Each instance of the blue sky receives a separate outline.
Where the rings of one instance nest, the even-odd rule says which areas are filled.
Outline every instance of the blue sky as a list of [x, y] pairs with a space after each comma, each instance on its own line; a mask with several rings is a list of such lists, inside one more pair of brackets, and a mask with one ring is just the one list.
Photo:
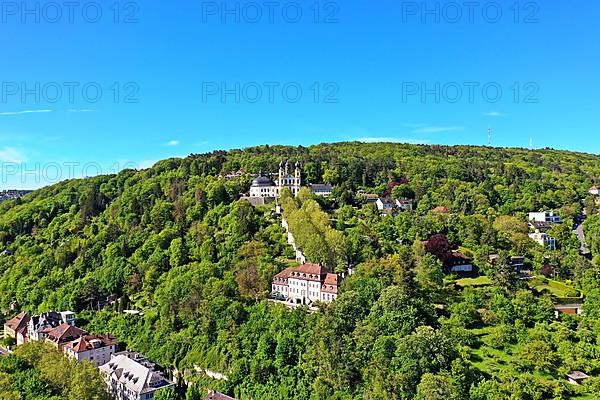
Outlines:
[[482, 2], [470, 9], [464, 2], [340, 1], [310, 1], [290, 2], [181, 1], [176, 4], [153, 2], [82, 2], [70, 9], [61, 2], [2, 2], [0, 32], [3, 61], [0, 65], [0, 139], [1, 187], [36, 188], [66, 177], [95, 174], [133, 165], [144, 167], [164, 158], [260, 144], [307, 144], [349, 140], [486, 145], [488, 126], [492, 128], [492, 145], [524, 147], [548, 147], [600, 153], [598, 97], [600, 91], [599, 2], [577, 0], [570, 2]]

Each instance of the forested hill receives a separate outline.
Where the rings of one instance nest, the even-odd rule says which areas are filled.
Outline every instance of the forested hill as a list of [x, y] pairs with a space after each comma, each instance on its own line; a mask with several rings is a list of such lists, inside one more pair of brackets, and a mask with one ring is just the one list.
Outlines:
[[[594, 298], [598, 265], [578, 255], [579, 243], [570, 228], [585, 208], [589, 215], [597, 210], [588, 188], [600, 181], [600, 156], [562, 151], [390, 144], [337, 143], [306, 147], [264, 146], [164, 160], [149, 169], [63, 182], [0, 204], [0, 250], [11, 250], [0, 255], [0, 308], [6, 317], [11, 302], [30, 312], [73, 309], [89, 331], [114, 333], [121, 341], [169, 367], [188, 368], [195, 365], [228, 374], [229, 381], [214, 382], [200, 376], [201, 384], [247, 399], [414, 399], [427, 399], [428, 387], [444, 387], [448, 398], [501, 399], [524, 389], [521, 398], [551, 398], [562, 390], [567, 398], [574, 393], [562, 380], [565, 370], [600, 371], [599, 342], [600, 294], [597, 313], [567, 322], [557, 338], [549, 297], [482, 266], [487, 255], [494, 253], [524, 255], [536, 274], [550, 266], [556, 278]], [[331, 200], [311, 198], [306, 193], [294, 202], [308, 224], [323, 214], [330, 227], [308, 229], [306, 241], [334, 252], [341, 263], [358, 265], [357, 273], [344, 282], [338, 301], [313, 315], [265, 303], [272, 276], [287, 266], [293, 254], [281, 225], [268, 206], [254, 207], [240, 199], [257, 172], [275, 173], [282, 158], [301, 162], [304, 183], [332, 183], [335, 189]], [[437, 275], [438, 260], [425, 255], [422, 244], [435, 234], [445, 235], [451, 246], [472, 256], [492, 282], [489, 286], [461, 291]], [[558, 210], [566, 224], [552, 229], [561, 247], [549, 252], [528, 239], [525, 212]], [[359, 191], [415, 199], [415, 211], [385, 218], [360, 201]], [[595, 255], [600, 254], [600, 222], [594, 216], [587, 221], [588, 241]], [[476, 352], [483, 345], [502, 355], [505, 369], [487, 365]], [[91, 310], [109, 296], [123, 299], [118, 309]], [[142, 311], [144, 316], [130, 316], [119, 312], [125, 307]], [[539, 363], [537, 353], [550, 353], [553, 358], [546, 363]], [[225, 179], [225, 174], [243, 170], [241, 178]], [[576, 333], [582, 323], [590, 334], [579, 338]], [[448, 207], [447, 215], [430, 212], [438, 206]], [[560, 341], [578, 347], [574, 356]], [[501, 345], [482, 341], [492, 334]]]

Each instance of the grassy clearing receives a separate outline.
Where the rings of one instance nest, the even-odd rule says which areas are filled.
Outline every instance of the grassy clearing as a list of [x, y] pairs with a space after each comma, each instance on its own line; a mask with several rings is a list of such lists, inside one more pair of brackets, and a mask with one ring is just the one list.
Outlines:
[[581, 296], [578, 290], [564, 283], [544, 278], [536, 278], [530, 282], [530, 287], [536, 291], [540, 293], [547, 292], [553, 296], [559, 298], [571, 298]]
[[462, 287], [473, 286], [486, 286], [491, 284], [491, 279], [486, 276], [480, 276], [476, 278], [465, 278], [456, 280], [456, 284]]

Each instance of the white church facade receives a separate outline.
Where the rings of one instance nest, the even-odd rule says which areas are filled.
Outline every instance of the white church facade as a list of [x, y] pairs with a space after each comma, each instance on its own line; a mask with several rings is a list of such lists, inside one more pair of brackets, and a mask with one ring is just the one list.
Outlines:
[[299, 162], [296, 162], [293, 175], [291, 172], [290, 163], [285, 161], [282, 161], [279, 166], [278, 178], [274, 183], [269, 177], [262, 174], [262, 170], [257, 178], [253, 180], [249, 193], [249, 197], [254, 198], [275, 198], [279, 197], [283, 189], [287, 188], [295, 195], [297, 195], [302, 185], [301, 174], [301, 167]]

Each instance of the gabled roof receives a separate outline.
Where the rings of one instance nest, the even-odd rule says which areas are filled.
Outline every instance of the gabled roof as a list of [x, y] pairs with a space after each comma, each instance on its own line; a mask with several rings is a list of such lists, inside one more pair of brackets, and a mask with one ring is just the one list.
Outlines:
[[447, 207], [443, 206], [439, 206], [435, 208], [431, 211], [438, 213], [448, 213], [449, 211], [449, 209]]
[[96, 348], [100, 348], [115, 345], [118, 343], [116, 337], [109, 335], [85, 335], [73, 341], [66, 345], [66, 348], [72, 349], [74, 353], [80, 353], [92, 350]]
[[159, 372], [154, 369], [154, 368], [132, 359], [125, 354], [119, 354], [114, 356], [109, 362], [99, 368], [100, 371], [108, 375], [113, 379], [124, 385], [138, 395], [142, 393], [152, 392], [161, 388], [172, 385], [172, 383], [168, 380]]
[[326, 277], [321, 290], [324, 292], [333, 293], [337, 293], [338, 286], [340, 280], [338, 275], [333, 273], [328, 273]]
[[274, 276], [274, 278], [285, 279], [287, 279], [290, 275], [293, 270], [296, 268], [290, 267], [288, 268], [287, 268], [282, 271]]
[[62, 324], [57, 327], [45, 330], [44, 332], [47, 336], [47, 339], [53, 342], [58, 344], [67, 342], [72, 341], [82, 336], [87, 335], [88, 332], [74, 326], [67, 324]]
[[307, 264], [303, 264], [296, 268], [293, 272], [297, 272], [315, 275], [326, 275], [328, 272], [326, 268], [318, 264], [306, 263]]
[[16, 316], [5, 323], [5, 326], [14, 331], [18, 333], [23, 333], [26, 329], [30, 319], [30, 316], [25, 312], [21, 312]]
[[[274, 276], [274, 281], [286, 280], [290, 278], [322, 282], [325, 280], [330, 273], [326, 268], [318, 264], [307, 263], [295, 268], [288, 268], [284, 270], [278, 274]], [[281, 282], [274, 282], [278, 284]]]
[[566, 376], [572, 379], [577, 380], [584, 379], [588, 379], [589, 377], [588, 375], [580, 371], [573, 371], [567, 374], [566, 375]]

